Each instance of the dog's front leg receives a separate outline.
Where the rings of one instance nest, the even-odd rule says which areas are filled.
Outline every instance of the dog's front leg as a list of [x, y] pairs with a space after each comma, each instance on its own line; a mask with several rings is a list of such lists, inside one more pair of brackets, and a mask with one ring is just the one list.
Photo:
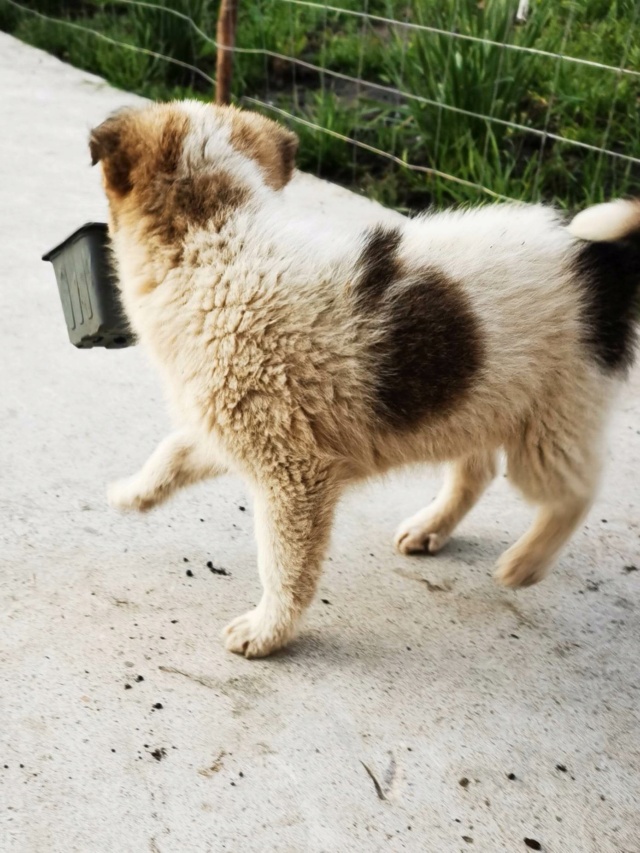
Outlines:
[[302, 614], [313, 598], [329, 536], [334, 509], [340, 488], [328, 468], [307, 463], [287, 466], [286, 470], [272, 471], [255, 492], [255, 521], [258, 550], [258, 568], [263, 587], [263, 595], [257, 607], [232, 621], [224, 630], [226, 649], [252, 658], [265, 656], [286, 644], [292, 637]]
[[111, 484], [108, 489], [108, 501], [114, 508], [125, 511], [135, 510], [143, 512], [167, 500], [177, 489], [204, 479], [224, 473], [224, 467], [211, 458], [209, 446], [198, 441], [196, 436], [185, 430], [181, 430], [173, 433], [163, 440], [139, 472], [130, 477]]

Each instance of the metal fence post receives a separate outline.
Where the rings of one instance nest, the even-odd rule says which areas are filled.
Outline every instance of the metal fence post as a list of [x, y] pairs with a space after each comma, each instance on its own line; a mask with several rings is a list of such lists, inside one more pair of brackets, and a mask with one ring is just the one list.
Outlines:
[[237, 17], [238, 0], [221, 0], [217, 25], [217, 66], [215, 100], [217, 104], [222, 105], [229, 104], [230, 100], [232, 76], [233, 72], [233, 51], [235, 44]]

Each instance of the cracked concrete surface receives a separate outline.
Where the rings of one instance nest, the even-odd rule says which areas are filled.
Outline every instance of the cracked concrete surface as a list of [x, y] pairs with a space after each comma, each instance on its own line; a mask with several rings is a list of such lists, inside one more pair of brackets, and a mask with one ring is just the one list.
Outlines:
[[[250, 505], [243, 483], [229, 477], [184, 493], [168, 506], [144, 518], [122, 518], [105, 506], [105, 482], [135, 470], [167, 430], [161, 391], [142, 351], [75, 351], [68, 342], [52, 269], [38, 258], [83, 222], [105, 217], [98, 175], [88, 167], [87, 129], [115, 107], [136, 99], [0, 33], [0, 322], [1, 536], [0, 603], [0, 848], [8, 853], [198, 853], [206, 851], [419, 851], [429, 853], [526, 851], [525, 838], [536, 840], [547, 853], [636, 853], [640, 848], [640, 372], [636, 369], [612, 423], [607, 474], [601, 497], [547, 582], [516, 594], [497, 588], [490, 577], [493, 561], [526, 526], [531, 511], [499, 480], [439, 557], [401, 558], [390, 547], [395, 524], [436, 494], [438, 473], [414, 470], [354, 491], [342, 502], [320, 591], [301, 636], [287, 651], [265, 661], [247, 661], [224, 652], [218, 631], [259, 597]], [[324, 205], [331, 216], [370, 216], [370, 204], [304, 177], [310, 205]], [[215, 575], [205, 565], [210, 559], [230, 575]]]

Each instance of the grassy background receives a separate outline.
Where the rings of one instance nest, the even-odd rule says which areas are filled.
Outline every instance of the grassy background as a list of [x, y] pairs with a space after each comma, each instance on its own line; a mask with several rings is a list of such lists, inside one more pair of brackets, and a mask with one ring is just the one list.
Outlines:
[[[237, 54], [233, 89], [236, 99], [256, 98], [314, 124], [395, 155], [404, 162], [433, 168], [513, 198], [553, 201], [563, 206], [576, 207], [624, 194], [640, 194], [640, 166], [573, 146], [527, 133], [529, 127], [640, 158], [640, 78], [544, 57], [361, 19], [334, 11], [298, 6], [279, 0], [240, 0], [238, 47], [290, 55], [314, 65], [414, 95], [423, 100], [395, 95], [259, 54]], [[640, 0], [536, 0], [526, 24], [514, 23], [515, 0], [332, 0], [333, 6], [544, 50], [640, 70]], [[96, 30], [112, 39], [155, 51], [194, 66], [213, 78], [215, 74], [215, 48], [186, 21], [170, 13], [168, 8], [187, 14], [200, 29], [214, 38], [218, 3], [213, 0], [153, 0], [161, 9], [104, 0], [19, 0], [27, 8]], [[0, 0], [0, 28], [73, 64], [102, 75], [114, 85], [155, 98], [184, 97], [211, 98], [211, 86], [193, 71], [104, 42], [88, 33], [42, 19]], [[477, 189], [409, 169], [293, 120], [289, 122], [301, 137], [300, 167], [367, 193], [401, 209], [420, 209], [429, 204], [475, 201], [486, 196]], [[447, 110], [450, 106], [522, 125], [522, 130]]]

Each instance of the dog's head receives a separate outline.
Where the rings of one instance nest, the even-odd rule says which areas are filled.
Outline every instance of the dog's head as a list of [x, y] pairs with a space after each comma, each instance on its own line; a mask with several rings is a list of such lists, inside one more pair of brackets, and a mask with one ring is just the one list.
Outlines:
[[225, 212], [235, 208], [253, 194], [264, 190], [277, 191], [287, 184], [294, 172], [297, 137], [279, 124], [258, 114], [191, 101], [185, 101], [127, 109], [114, 114], [90, 133], [90, 149], [93, 164], [101, 163], [104, 184], [110, 205], [113, 227], [117, 227], [121, 214], [127, 212], [173, 223], [166, 239], [175, 240], [186, 223], [206, 224], [210, 219], [216, 219], [219, 225]]

